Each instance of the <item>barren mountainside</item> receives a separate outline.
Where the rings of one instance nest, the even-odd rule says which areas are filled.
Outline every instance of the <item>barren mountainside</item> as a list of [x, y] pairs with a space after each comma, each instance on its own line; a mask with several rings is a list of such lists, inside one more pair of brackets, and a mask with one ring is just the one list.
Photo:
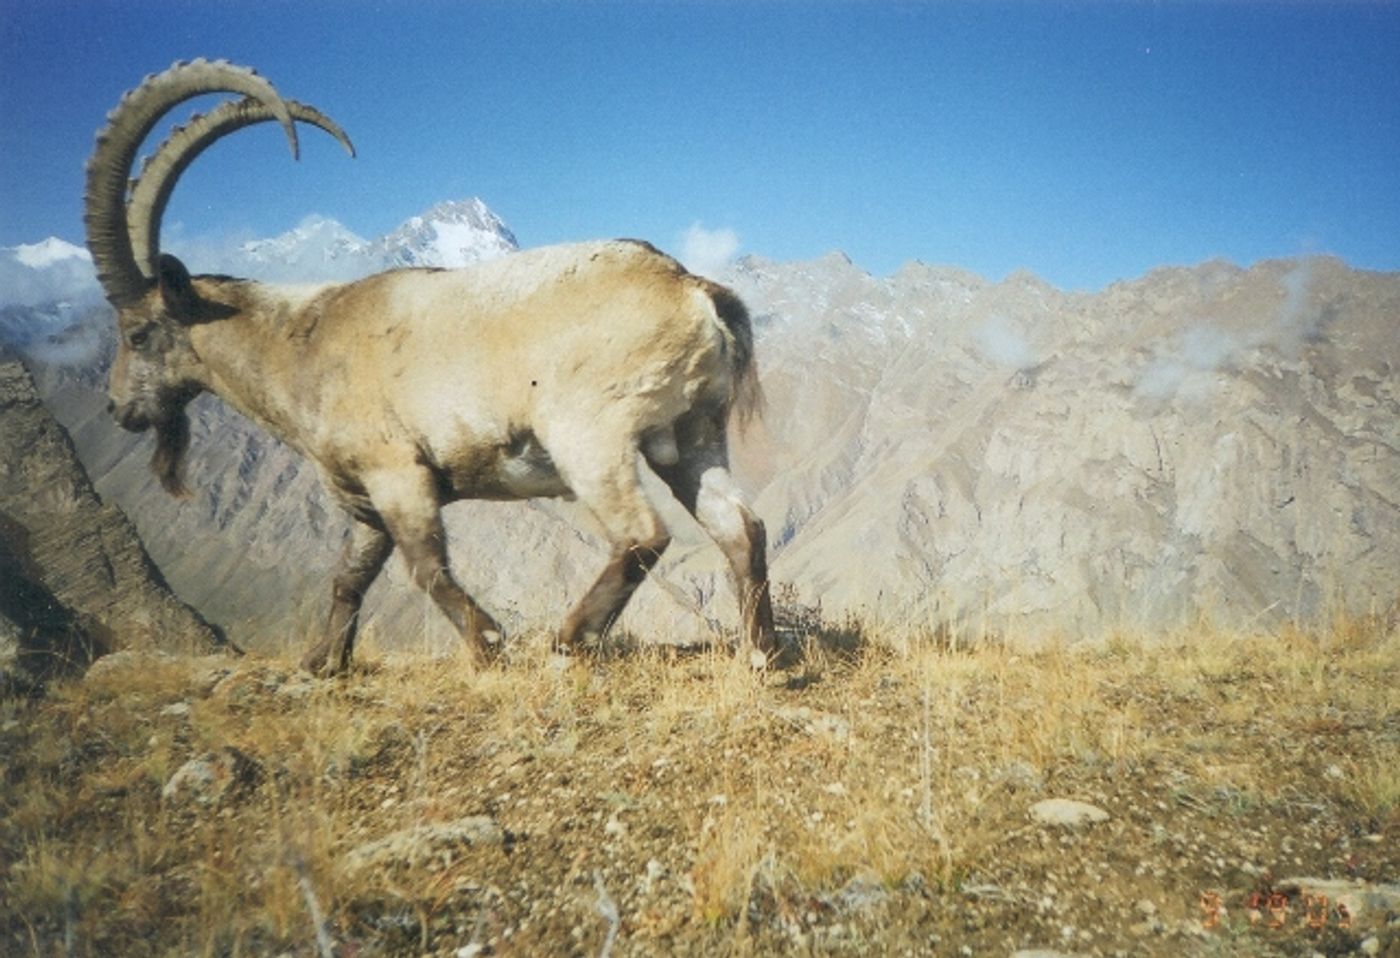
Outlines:
[[[889, 278], [874, 278], [834, 253], [806, 264], [743, 259], [721, 276], [743, 295], [754, 312], [767, 409], [763, 421], [739, 439], [735, 459], [769, 529], [774, 578], [830, 616], [857, 611], [867, 620], [923, 628], [947, 621], [1021, 635], [1095, 635], [1119, 627], [1172, 628], [1206, 615], [1221, 624], [1265, 627], [1286, 619], [1388, 606], [1400, 591], [1400, 340], [1400, 275], [1358, 272], [1327, 258], [1163, 269], [1094, 294], [1062, 292], [1020, 272], [996, 284], [955, 269], [911, 264]], [[242, 642], [300, 644], [320, 620], [345, 527], [304, 462], [214, 400], [194, 403], [189, 502], [169, 500], [146, 471], [150, 440], [123, 435], [107, 418], [98, 367], [48, 362], [39, 375], [45, 400], [69, 429], [99, 492], [125, 509], [175, 591]], [[447, 510], [453, 562], [462, 580], [509, 629], [552, 628], [604, 561], [585, 510], [568, 503], [461, 503]], [[714, 549], [672, 502], [678, 540], [623, 622], [641, 634], [693, 639], [733, 619], [732, 601]], [[367, 603], [372, 635], [391, 646], [450, 641], [446, 627], [393, 561]], [[436, 227], [433, 210], [399, 230], [407, 261], [430, 266], [449, 247], [494, 253], [505, 228], [483, 207], [455, 203], [453, 222]], [[498, 231], [480, 242], [465, 233], [476, 228]]]
[[1203, 614], [1229, 625], [1258, 625], [1395, 601], [1400, 560], [1400, 276], [1357, 272], [1331, 259], [1267, 262], [1245, 270], [1221, 263], [1162, 270], [1092, 295], [1060, 292], [1023, 273], [993, 285], [959, 272], [914, 265], [885, 280], [873, 279], [837, 257], [814, 264], [741, 264], [731, 279], [769, 320], [760, 346], [770, 407], [761, 446], [745, 456], [765, 478], [759, 503], [779, 545], [775, 574], [835, 608], [864, 607], [868, 615], [915, 623], [955, 613], [995, 629], [1097, 631], [1118, 626], [1171, 627]]
[[85, 662], [91, 655], [121, 648], [156, 648], [172, 651], [206, 651], [216, 644], [216, 635], [200, 617], [169, 592], [123, 513], [96, 496], [64, 431], [40, 402], [29, 374], [17, 358], [0, 353], [0, 448], [6, 450], [0, 464], [0, 686], [16, 665], [31, 680]]

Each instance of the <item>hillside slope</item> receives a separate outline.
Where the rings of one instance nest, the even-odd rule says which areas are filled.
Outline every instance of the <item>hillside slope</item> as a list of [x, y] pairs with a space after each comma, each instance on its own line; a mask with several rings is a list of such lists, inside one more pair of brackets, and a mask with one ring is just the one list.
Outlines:
[[26, 682], [85, 663], [94, 655], [121, 648], [155, 648], [173, 651], [208, 651], [216, 646], [217, 636], [200, 616], [171, 595], [122, 512], [98, 497], [84, 473], [67, 434], [42, 405], [29, 374], [17, 358], [0, 353], [0, 447], [6, 451], [0, 463], [0, 616], [7, 624], [8, 641], [0, 671], [21, 670]]

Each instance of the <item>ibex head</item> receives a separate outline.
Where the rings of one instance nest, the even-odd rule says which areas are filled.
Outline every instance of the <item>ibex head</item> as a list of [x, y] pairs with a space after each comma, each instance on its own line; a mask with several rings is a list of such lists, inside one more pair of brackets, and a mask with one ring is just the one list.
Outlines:
[[[183, 408], [200, 390], [200, 361], [188, 335], [191, 325], [227, 318], [238, 308], [207, 293], [177, 258], [159, 252], [160, 220], [179, 176], [198, 155], [220, 138], [245, 126], [276, 119], [286, 132], [294, 158], [299, 154], [294, 120], [311, 123], [334, 135], [353, 157], [353, 147], [341, 128], [314, 108], [280, 97], [270, 83], [250, 70], [224, 62], [196, 61], [176, 64], [127, 93], [111, 113], [88, 162], [85, 207], [87, 240], [104, 292], [117, 312], [118, 340], [109, 383], [110, 409], [122, 427], [135, 431], [155, 428], [158, 442], [151, 466], [166, 489], [177, 496], [185, 491], [179, 473], [189, 434]], [[137, 150], [164, 114], [183, 101], [210, 92], [230, 92], [244, 95], [176, 128], [143, 167], [138, 179], [129, 179]]]

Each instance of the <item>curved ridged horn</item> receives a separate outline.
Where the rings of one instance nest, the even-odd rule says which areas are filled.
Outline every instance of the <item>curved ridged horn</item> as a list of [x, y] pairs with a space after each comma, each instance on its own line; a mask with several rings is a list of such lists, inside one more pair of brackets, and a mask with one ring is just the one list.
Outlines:
[[[144, 164], [128, 200], [126, 216], [133, 250], [138, 267], [146, 277], [153, 277], [159, 253], [159, 241], [162, 216], [180, 175], [206, 149], [222, 137], [245, 127], [277, 118], [267, 104], [252, 97], [241, 100], [225, 102], [206, 114], [193, 116], [186, 124], [176, 128]], [[284, 103], [294, 119], [319, 127], [338, 140], [352, 158], [356, 155], [354, 147], [342, 127], [313, 107], [288, 98]]]
[[141, 298], [149, 284], [136, 263], [127, 226], [126, 201], [129, 174], [138, 149], [161, 117], [176, 105], [198, 95], [213, 92], [230, 92], [251, 96], [264, 103], [286, 131], [294, 158], [298, 155], [296, 132], [290, 112], [270, 83], [251, 70], [227, 62], [200, 60], [177, 63], [160, 74], [149, 76], [139, 86], [127, 92], [108, 118], [108, 123], [98, 134], [94, 151], [87, 164], [84, 218], [87, 230], [87, 243], [108, 301], [119, 308]]

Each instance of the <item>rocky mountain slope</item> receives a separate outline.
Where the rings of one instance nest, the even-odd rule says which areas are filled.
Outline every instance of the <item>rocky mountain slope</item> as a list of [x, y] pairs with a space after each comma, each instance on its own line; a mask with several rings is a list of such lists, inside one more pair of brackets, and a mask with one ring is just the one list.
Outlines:
[[[1400, 276], [1359, 272], [1329, 258], [1165, 269], [1094, 294], [1061, 292], [1022, 272], [995, 284], [962, 271], [913, 263], [889, 278], [870, 277], [838, 253], [804, 264], [744, 259], [720, 276], [744, 294], [756, 316], [768, 413], [738, 444], [735, 459], [771, 530], [774, 577], [832, 617], [848, 612], [904, 631], [947, 623], [1028, 637], [1176, 627], [1205, 615], [1226, 626], [1258, 627], [1394, 602], [1400, 565], [1400, 346], [1392, 330], [1400, 308]], [[106, 418], [99, 363], [41, 362], [40, 389], [73, 438], [98, 488], [128, 512], [177, 593], [246, 642], [302, 642], [319, 621], [344, 528], [304, 463], [218, 403], [205, 398], [194, 405], [190, 503], [167, 499], [145, 469], [149, 441], [123, 435]], [[568, 503], [463, 503], [447, 511], [454, 563], [464, 583], [514, 630], [553, 627], [603, 561], [588, 515]], [[365, 243], [330, 221], [309, 221], [289, 235], [240, 247], [240, 263], [191, 263], [272, 279], [289, 264], [301, 279], [331, 278], [392, 263], [448, 265], [514, 248], [514, 238], [479, 201], [437, 207], [381, 240]], [[674, 503], [666, 505], [679, 535], [655, 582], [644, 587], [626, 621], [644, 634], [693, 640], [733, 620], [733, 607], [715, 551]], [[368, 598], [372, 629], [380, 642], [420, 646], [452, 641], [436, 612], [409, 586], [397, 560]], [[76, 323], [45, 346], [96, 336], [91, 323]]]
[[116, 507], [99, 499], [84, 473], [66, 433], [42, 405], [29, 374], [17, 358], [0, 350], [0, 458], [0, 685], [29, 683], [89, 660], [94, 655], [120, 648], [157, 648], [172, 651], [209, 650], [216, 644], [216, 635], [204, 620], [172, 595], [142, 547], [130, 523]]
[[746, 456], [765, 480], [759, 504], [777, 538], [776, 574], [837, 609], [859, 608], [875, 619], [913, 625], [955, 616], [1009, 632], [1171, 627], [1205, 614], [1224, 624], [1247, 626], [1392, 603], [1400, 587], [1400, 347], [1393, 328], [1400, 311], [1400, 276], [1362, 273], [1329, 259], [1261, 263], [1246, 271], [1223, 263], [1161, 270], [1094, 295], [1063, 293], [1021, 273], [994, 285], [957, 271], [914, 265], [883, 281], [869, 277], [838, 256], [811, 264], [743, 263], [730, 279], [768, 319], [760, 347], [770, 408], [765, 433]]

